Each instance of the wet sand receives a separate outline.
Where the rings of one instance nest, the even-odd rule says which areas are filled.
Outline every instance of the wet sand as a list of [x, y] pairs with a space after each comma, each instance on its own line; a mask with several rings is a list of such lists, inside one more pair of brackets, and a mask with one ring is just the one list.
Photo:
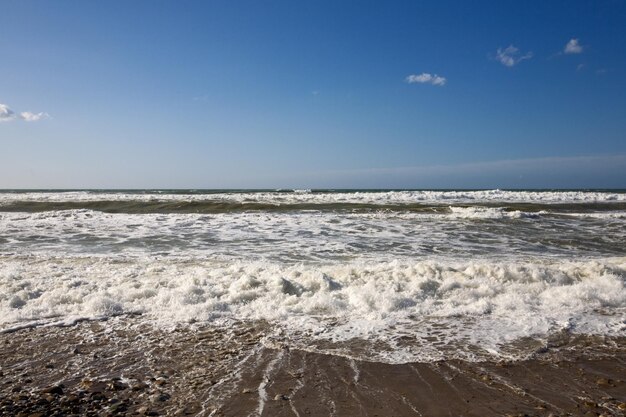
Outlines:
[[103, 321], [81, 322], [69, 327], [41, 327], [0, 334], [0, 414], [4, 416], [121, 415], [280, 416], [574, 416], [625, 416], [626, 409], [626, 340], [566, 337], [537, 351], [531, 360], [512, 362], [471, 362], [452, 360], [429, 363], [384, 364], [293, 349], [287, 341], [281, 345], [269, 345], [263, 342], [270, 329], [262, 323], [233, 325], [229, 330], [207, 327], [195, 329], [180, 328], [169, 331], [154, 328], [131, 317], [118, 317]]

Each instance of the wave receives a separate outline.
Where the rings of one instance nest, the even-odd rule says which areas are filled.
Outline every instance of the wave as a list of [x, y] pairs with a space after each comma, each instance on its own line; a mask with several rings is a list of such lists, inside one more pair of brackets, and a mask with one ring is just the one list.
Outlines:
[[[107, 317], [128, 313], [141, 314], [144, 319], [161, 326], [199, 322], [217, 323], [223, 320], [262, 320], [272, 323], [298, 339], [313, 341], [346, 342], [353, 339], [385, 342], [392, 345], [406, 337], [416, 340], [434, 336], [440, 346], [454, 346], [462, 353], [462, 343], [495, 353], [502, 344], [525, 337], [542, 337], [565, 328], [574, 333], [626, 336], [626, 257], [578, 262], [563, 261], [523, 262], [362, 262], [334, 265], [283, 264], [267, 262], [239, 262], [179, 261], [150, 259], [124, 261], [102, 258], [4, 257], [0, 263], [0, 328], [7, 329], [52, 318], [58, 321]], [[389, 360], [406, 360], [407, 349], [397, 346], [388, 350]], [[412, 353], [411, 360], [424, 359], [422, 349]]]
[[534, 212], [526, 212], [510, 208], [494, 207], [482, 207], [478, 206], [470, 207], [457, 206], [459, 207], [449, 206], [450, 213], [450, 217], [456, 219], [511, 219], [534, 218], [539, 218], [540, 216], [549, 214], [546, 210], [541, 210]]
[[607, 202], [626, 201], [626, 192], [622, 190], [618, 191], [586, 190], [553, 190], [535, 191], [513, 190], [477, 190], [473, 191], [455, 190], [442, 191], [428, 190], [360, 190], [344, 191], [300, 189], [279, 190], [274, 191], [226, 190], [203, 191], [183, 190], [152, 190], [118, 191], [95, 190], [89, 191], [14, 191], [8, 190], [0, 191], [0, 202], [9, 201], [87, 201], [102, 200], [125, 201], [149, 201], [153, 200], [166, 201], [174, 200], [197, 201], [276, 202], [282, 203], [295, 202], [345, 202], [378, 204], [383, 203], [452, 202], [472, 202], [479, 201], [564, 203], [569, 202]]
[[457, 217], [492, 218], [501, 217], [514, 218], [531, 217], [537, 214], [606, 211], [626, 211], [626, 202], [540, 203], [507, 203], [479, 202], [469, 206], [465, 204], [452, 205], [448, 202], [430, 203], [388, 203], [383, 201], [374, 203], [358, 202], [308, 201], [229, 201], [194, 200], [188, 201], [180, 199], [164, 200], [157, 199], [143, 200], [124, 199], [114, 200], [92, 200], [88, 199], [49, 201], [23, 200], [8, 200], [0, 201], [0, 212], [28, 212], [33, 213], [50, 211], [79, 210], [83, 209], [111, 213], [141, 214], [146, 213], [199, 213], [204, 214], [257, 211], [274, 212], [284, 212], [314, 210], [319, 211], [339, 211], [362, 212], [382, 211], [445, 214], [453, 213]]

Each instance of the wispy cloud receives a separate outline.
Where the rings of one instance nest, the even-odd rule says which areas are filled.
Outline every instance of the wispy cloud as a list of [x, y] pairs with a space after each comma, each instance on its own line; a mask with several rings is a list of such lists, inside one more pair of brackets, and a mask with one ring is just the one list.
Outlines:
[[568, 54], [578, 54], [582, 53], [583, 49], [583, 46], [579, 44], [579, 40], [575, 38], [571, 38], [567, 43], [564, 48], [563, 53]]
[[45, 112], [34, 113], [28, 111], [20, 112], [18, 116], [8, 105], [0, 103], [0, 122], [6, 122], [13, 121], [19, 119], [28, 122], [33, 122], [38, 121], [44, 119], [50, 118], [49, 114]]
[[533, 57], [533, 53], [529, 52], [522, 54], [519, 49], [513, 45], [511, 45], [506, 48], [498, 48], [496, 54], [495, 59], [505, 66], [510, 67], [517, 65], [521, 61], [529, 59]]
[[406, 77], [405, 80], [407, 83], [411, 84], [415, 83], [430, 84], [437, 86], [444, 86], [448, 80], [446, 78], [435, 74], [426, 73], [418, 74], [412, 74]]
[[20, 114], [20, 118], [25, 121], [30, 122], [38, 121], [42, 119], [46, 119], [51, 117], [47, 114], [49, 113], [41, 112], [37, 113], [27, 112], [21, 112]]
[[0, 122], [5, 122], [14, 120], [15, 116], [15, 114], [7, 105], [3, 104], [0, 103]]

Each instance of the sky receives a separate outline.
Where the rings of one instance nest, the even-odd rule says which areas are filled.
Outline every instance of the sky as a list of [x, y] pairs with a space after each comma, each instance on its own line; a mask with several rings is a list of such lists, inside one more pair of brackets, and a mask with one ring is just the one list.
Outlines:
[[3, 0], [0, 9], [0, 188], [626, 188], [626, 1], [321, 1], [159, 1], [57, 1]]

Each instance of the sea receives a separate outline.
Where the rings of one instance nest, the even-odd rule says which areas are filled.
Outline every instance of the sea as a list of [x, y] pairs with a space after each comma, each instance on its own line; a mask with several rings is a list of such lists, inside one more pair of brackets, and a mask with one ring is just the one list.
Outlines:
[[78, 321], [120, 318], [163, 329], [229, 328], [240, 323], [268, 328], [265, 343], [278, 346], [285, 343], [301, 349], [387, 363], [428, 362], [450, 359], [477, 360], [524, 359], [561, 337], [593, 337], [608, 341], [626, 337], [626, 190], [275, 190], [0, 190], [0, 333], [41, 326], [70, 326]]

